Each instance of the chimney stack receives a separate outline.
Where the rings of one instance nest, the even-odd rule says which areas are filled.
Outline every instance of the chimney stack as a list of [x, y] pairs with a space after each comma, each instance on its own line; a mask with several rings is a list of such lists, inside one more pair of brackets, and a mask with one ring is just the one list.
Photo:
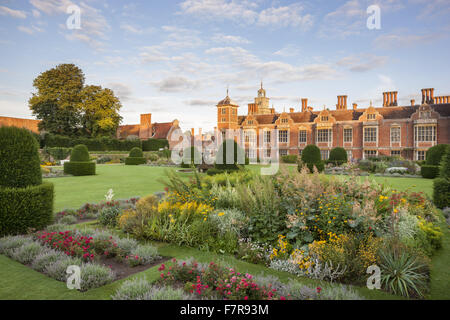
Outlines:
[[393, 91], [389, 92], [384, 92], [383, 95], [383, 107], [398, 106], [398, 91]]
[[353, 110], [357, 110], [357, 105], [358, 107], [357, 103], [353, 103]]
[[293, 113], [295, 112], [294, 108], [290, 108], [289, 110], [291, 110], [288, 112]]
[[433, 104], [434, 100], [434, 88], [428, 88], [426, 89], [422, 89], [422, 104]]
[[338, 102], [337, 106], [336, 104], [336, 109], [339, 110], [346, 110], [347, 108], [347, 96], [345, 95], [340, 95], [342, 96], [337, 96]]
[[415, 106], [415, 99], [412, 99], [411, 102], [411, 106]]
[[194, 137], [195, 133], [195, 129], [193, 128], [191, 128], [191, 136]]
[[308, 102], [308, 99], [307, 98], [303, 98], [302, 100], [301, 98], [302, 103], [302, 107], [301, 111], [304, 112], [306, 112], [308, 108], [307, 106]]

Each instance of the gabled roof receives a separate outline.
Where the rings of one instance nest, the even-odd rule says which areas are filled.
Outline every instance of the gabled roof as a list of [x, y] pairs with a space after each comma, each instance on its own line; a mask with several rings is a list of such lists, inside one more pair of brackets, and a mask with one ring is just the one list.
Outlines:
[[167, 122], [169, 123], [156, 123], [152, 124], [152, 129], [154, 133], [152, 137], [152, 138], [159, 139], [167, 139], [169, 132], [172, 127], [173, 123], [171, 122]]

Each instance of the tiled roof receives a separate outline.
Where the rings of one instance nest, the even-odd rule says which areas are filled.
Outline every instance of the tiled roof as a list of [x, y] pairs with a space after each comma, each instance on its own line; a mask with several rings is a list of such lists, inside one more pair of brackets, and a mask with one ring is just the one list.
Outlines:
[[140, 125], [122, 125], [120, 126], [119, 127], [120, 131], [119, 140], [120, 138], [124, 139], [131, 135], [134, 135], [139, 137]]
[[170, 122], [168, 123], [156, 123], [152, 124], [152, 131], [153, 129], [155, 133], [152, 137], [152, 138], [159, 139], [167, 139], [168, 134], [173, 124], [174, 123]]
[[450, 104], [435, 104], [437, 105], [432, 105], [432, 108], [437, 112], [443, 117], [450, 117]]

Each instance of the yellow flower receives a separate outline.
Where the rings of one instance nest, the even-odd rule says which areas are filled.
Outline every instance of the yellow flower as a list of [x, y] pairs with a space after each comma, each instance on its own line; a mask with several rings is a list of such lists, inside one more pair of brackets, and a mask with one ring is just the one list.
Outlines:
[[226, 214], [223, 212], [221, 212], [217, 215], [220, 217]]

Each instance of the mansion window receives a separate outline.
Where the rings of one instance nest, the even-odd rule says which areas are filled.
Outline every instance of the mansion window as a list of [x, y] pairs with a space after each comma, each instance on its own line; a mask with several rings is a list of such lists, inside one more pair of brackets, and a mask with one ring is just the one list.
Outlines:
[[377, 142], [377, 129], [379, 128], [373, 127], [366, 127], [368, 128], [364, 128], [364, 142]]
[[264, 131], [264, 143], [270, 143], [271, 141], [271, 131]]
[[367, 116], [367, 120], [375, 120], [376, 118], [376, 114], [368, 114]]
[[288, 150], [284, 149], [280, 149], [279, 151], [279, 155], [281, 156], [285, 156], [288, 155]]
[[329, 158], [329, 150], [322, 150], [320, 151], [321, 153], [321, 159], [324, 160], [328, 160]]
[[234, 116], [235, 115], [237, 114], [237, 110], [235, 109], [234, 108], [232, 112]]
[[422, 161], [426, 160], [426, 151], [422, 150], [418, 150], [417, 152], [416, 150], [416, 160], [418, 161]]
[[391, 156], [396, 157], [400, 157], [401, 155], [401, 150], [392, 150], [391, 152]]
[[245, 154], [246, 158], [251, 159], [256, 159], [257, 157], [257, 153], [256, 149], [251, 148], [249, 149], [245, 149]]
[[332, 133], [331, 129], [318, 129], [317, 132], [317, 142], [331, 142], [332, 138]]
[[253, 125], [253, 120], [249, 120], [247, 121], [248, 125]]
[[436, 126], [416, 126], [414, 130], [415, 137], [415, 141], [418, 142], [435, 142], [436, 140]]
[[253, 131], [245, 131], [244, 135], [244, 139], [245, 143], [254, 144], [256, 144], [256, 133]]
[[329, 118], [328, 116], [322, 116], [321, 119], [322, 122], [328, 122]]
[[278, 141], [280, 142], [278, 143], [287, 143], [288, 141], [288, 130], [280, 130], [278, 133], [279, 137]]
[[302, 143], [306, 143], [307, 141], [307, 132], [306, 130], [303, 130], [299, 131], [299, 142]]
[[226, 122], [226, 118], [221, 118], [221, 120], [222, 122]]
[[344, 142], [349, 143], [351, 143], [352, 142], [353, 132], [352, 128], [346, 128], [348, 129], [344, 129]]
[[227, 109], [223, 108], [221, 110], [222, 115], [225, 115], [226, 114], [226, 110]]
[[365, 150], [364, 153], [364, 159], [368, 159], [372, 157], [376, 157], [377, 155], [377, 151], [375, 150]]
[[299, 149], [298, 152], [299, 157], [303, 156], [302, 155], [303, 150], [301, 149]]
[[282, 120], [281, 118], [281, 123], [285, 124], [289, 122], [289, 119], [285, 118], [283, 118]]
[[265, 148], [264, 153], [265, 158], [271, 158], [271, 149], [266, 149]]
[[390, 135], [391, 133], [391, 143], [399, 143], [401, 140], [401, 128], [399, 127], [392, 127], [391, 130]]
[[424, 119], [428, 119], [431, 118], [431, 111], [423, 111], [421, 112], [420, 113], [420, 118]]

